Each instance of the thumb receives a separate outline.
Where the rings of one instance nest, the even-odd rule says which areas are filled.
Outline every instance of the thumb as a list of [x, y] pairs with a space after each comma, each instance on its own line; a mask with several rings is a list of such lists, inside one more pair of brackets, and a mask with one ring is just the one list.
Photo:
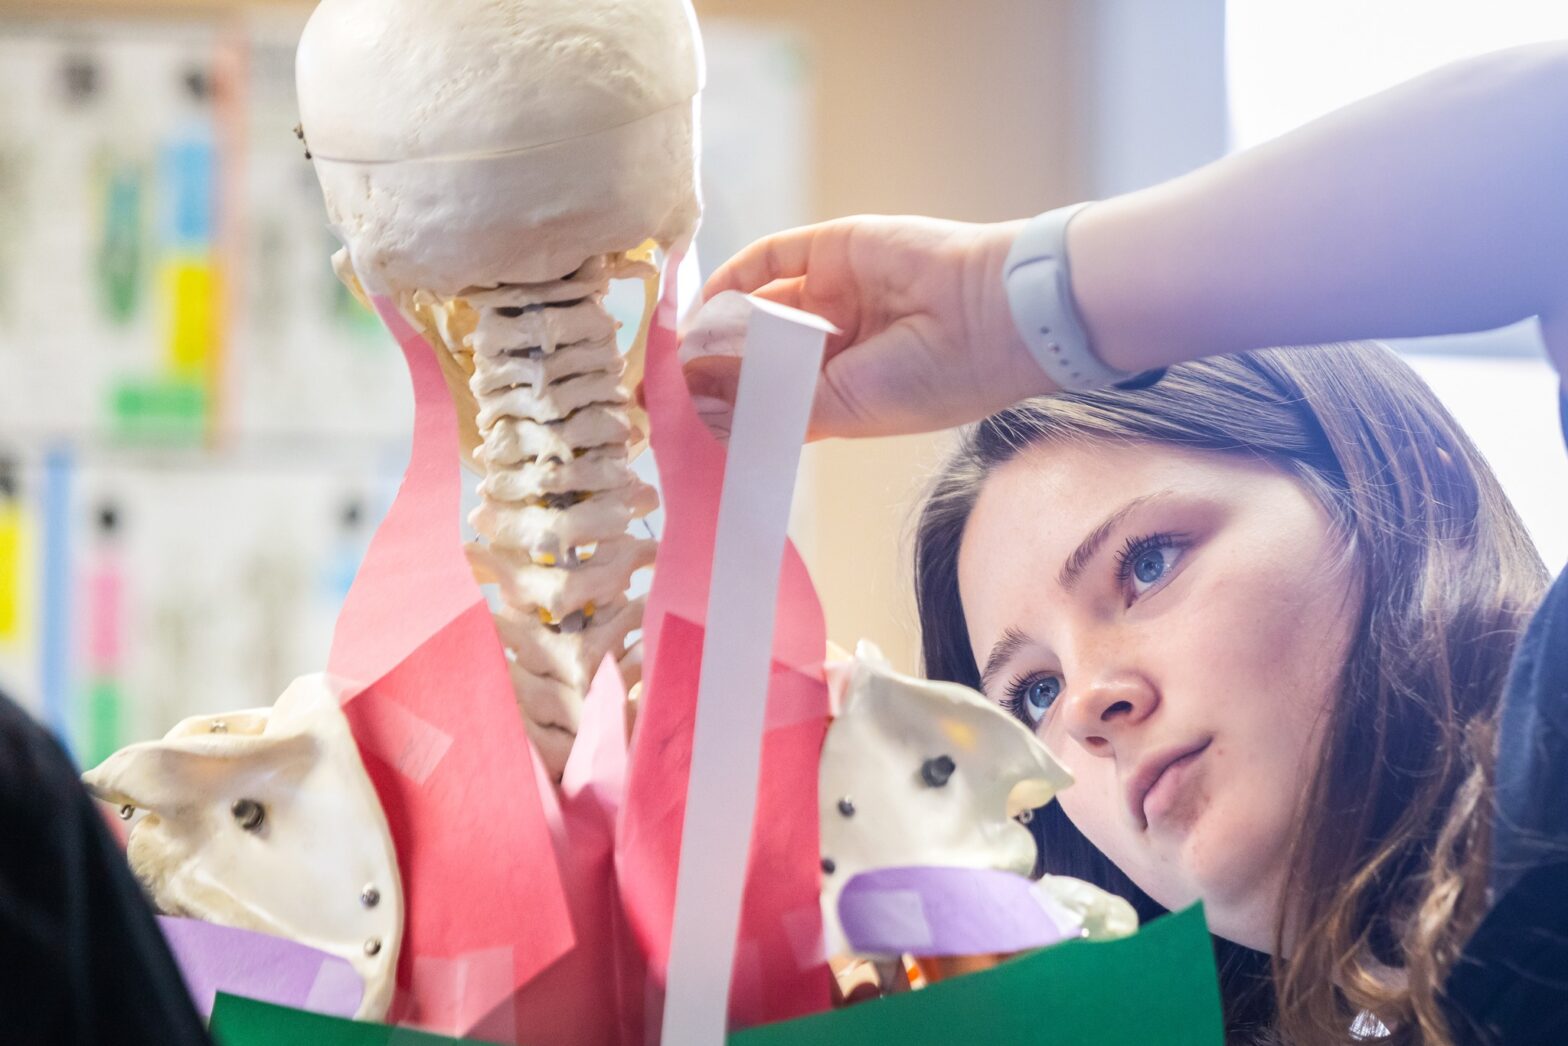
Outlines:
[[698, 416], [719, 440], [727, 443], [733, 424], [733, 418], [741, 368], [741, 359], [733, 356], [704, 356], [690, 360], [683, 367], [683, 373], [693, 406]]

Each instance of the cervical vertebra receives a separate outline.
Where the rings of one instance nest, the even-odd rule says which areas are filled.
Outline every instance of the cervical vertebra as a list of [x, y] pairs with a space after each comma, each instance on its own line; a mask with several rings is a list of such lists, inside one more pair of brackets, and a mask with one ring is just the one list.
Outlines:
[[656, 507], [656, 496], [628, 467], [640, 435], [628, 411], [627, 372], [603, 298], [614, 277], [658, 278], [652, 265], [632, 260], [648, 241], [666, 251], [689, 240], [697, 219], [695, 98], [701, 83], [701, 50], [688, 0], [449, 0], [435, 15], [426, 0], [323, 0], [308, 25], [299, 50], [298, 83], [303, 132], [313, 154], [331, 221], [348, 249], [346, 272], [370, 294], [388, 296], [419, 324], [445, 361], [481, 481], [481, 505], [470, 519], [482, 542], [470, 552], [477, 576], [501, 589], [498, 629], [511, 655], [519, 701], [549, 770], [558, 777], [575, 734], [582, 695], [606, 654], [635, 679], [636, 652], [627, 650], [627, 637], [641, 625], [641, 604], [625, 596], [631, 574], [653, 562], [654, 542], [628, 534], [627, 527]]
[[[548, 284], [514, 285], [468, 296], [479, 320], [462, 353], [472, 370], [470, 388], [477, 405], [476, 426], [481, 442], [474, 454], [484, 476], [471, 522], [486, 543], [469, 551], [479, 577], [499, 583], [503, 605], [496, 622], [512, 658], [513, 682], [537, 744], [554, 774], [559, 772], [576, 731], [581, 698], [606, 655], [627, 662], [626, 638], [641, 622], [642, 604], [625, 596], [633, 572], [653, 564], [655, 541], [626, 534], [627, 525], [657, 507], [656, 494], [630, 471], [630, 446], [637, 434], [628, 417], [614, 322], [602, 304], [612, 274], [645, 272], [598, 257], [569, 279]], [[623, 667], [635, 679], [635, 665]]]

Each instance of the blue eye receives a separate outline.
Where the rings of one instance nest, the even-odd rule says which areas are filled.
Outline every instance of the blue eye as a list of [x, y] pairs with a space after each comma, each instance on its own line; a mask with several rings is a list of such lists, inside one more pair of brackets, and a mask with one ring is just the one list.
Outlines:
[[1016, 680], [1008, 687], [1005, 705], [1012, 714], [1027, 726], [1036, 727], [1043, 719], [1061, 692], [1063, 682], [1059, 676], [1051, 674], [1036, 674]]
[[1117, 556], [1117, 580], [1123, 584], [1131, 584], [1134, 595], [1142, 595], [1168, 575], [1181, 553], [1181, 543], [1171, 535], [1162, 534], [1131, 540]]
[[1145, 584], [1152, 584], [1160, 579], [1167, 568], [1165, 554], [1166, 548], [1148, 550], [1140, 554], [1134, 562], [1132, 569], [1132, 576], [1138, 581]]

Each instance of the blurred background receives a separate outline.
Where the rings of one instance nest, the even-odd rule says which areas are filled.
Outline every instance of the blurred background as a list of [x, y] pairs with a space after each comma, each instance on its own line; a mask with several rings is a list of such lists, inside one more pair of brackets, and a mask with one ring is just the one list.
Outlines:
[[[210, 0], [0, 0], [0, 686], [63, 734], [84, 765], [196, 712], [270, 704], [293, 676], [323, 667], [336, 611], [402, 470], [411, 415], [403, 366], [394, 345], [338, 286], [328, 264], [334, 245], [295, 126], [291, 55], [308, 3]], [[1559, 0], [1380, 0], [697, 0], [710, 62], [704, 116], [706, 217], [698, 252], [708, 269], [755, 237], [777, 228], [854, 212], [921, 213], [968, 220], [1001, 220], [1149, 184], [1283, 132], [1335, 107], [1450, 60], [1512, 44], [1568, 36], [1568, 7]], [[807, 451], [792, 530], [812, 569], [838, 643], [873, 638], [906, 670], [918, 667], [905, 542], [914, 503], [946, 436], [817, 445]], [[1553, 568], [1568, 560], [1568, 465], [1556, 427], [1554, 381], [1531, 326], [1400, 345], [1479, 441]]]

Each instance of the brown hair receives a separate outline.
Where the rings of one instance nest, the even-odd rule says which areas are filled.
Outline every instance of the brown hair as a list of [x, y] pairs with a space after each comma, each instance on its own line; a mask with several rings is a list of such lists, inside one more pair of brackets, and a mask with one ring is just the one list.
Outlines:
[[[915, 581], [926, 673], [978, 687], [958, 585], [957, 556], [967, 519], [989, 473], [1027, 448], [1069, 439], [1164, 444], [1262, 459], [1296, 480], [1326, 508], [1361, 593], [1357, 625], [1296, 830], [1275, 952], [1289, 920], [1294, 937], [1290, 960], [1267, 960], [1228, 945], [1219, 949], [1229, 1025], [1268, 1028], [1289, 1042], [1350, 1042], [1356, 1016], [1366, 1010], [1392, 1029], [1388, 1042], [1449, 1042], [1441, 1006], [1445, 975], [1484, 909], [1495, 719], [1513, 649], [1546, 584], [1545, 570], [1511, 506], [1478, 451], [1426, 385], [1391, 351], [1373, 343], [1344, 343], [1301, 349], [1256, 351], [1182, 364], [1150, 389], [1094, 391], [1026, 401], [966, 429], [924, 503], [915, 532]], [[1035, 818], [1043, 869], [1088, 878], [1114, 889], [1132, 886], [1060, 814], [1049, 807]]]

